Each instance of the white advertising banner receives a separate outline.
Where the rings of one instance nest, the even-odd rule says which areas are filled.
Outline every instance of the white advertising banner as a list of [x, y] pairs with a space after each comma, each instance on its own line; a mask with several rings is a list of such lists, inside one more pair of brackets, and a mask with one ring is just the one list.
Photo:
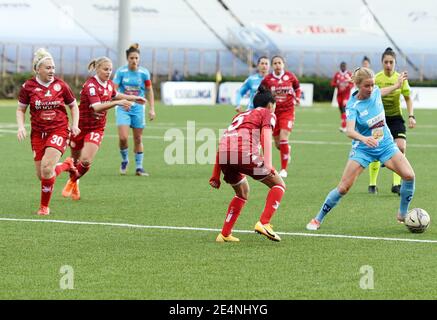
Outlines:
[[[437, 109], [437, 87], [411, 87], [410, 96], [413, 102], [413, 107], [419, 109]], [[336, 99], [337, 93], [337, 89], [335, 89], [331, 105], [334, 107], [339, 107]], [[406, 104], [403, 96], [401, 94], [401, 104], [402, 108], [406, 109]]]
[[[437, 87], [412, 87], [411, 90], [410, 97], [413, 102], [413, 107], [419, 109], [437, 109]], [[404, 99], [401, 94], [401, 99], [402, 107], [406, 109], [406, 104]]]
[[161, 85], [161, 98], [162, 102], [166, 105], [215, 105], [217, 96], [216, 89], [216, 84], [213, 82], [173, 82], [163, 82]]
[[313, 99], [314, 89], [314, 85], [309, 83], [300, 83], [300, 87], [302, 92], [301, 97], [300, 106], [308, 107], [313, 105]]
[[[235, 106], [236, 102], [236, 94], [239, 89], [243, 83], [241, 82], [225, 82], [220, 85], [219, 92], [219, 102], [223, 104], [230, 104]], [[313, 96], [314, 88], [313, 84], [301, 83], [300, 86], [302, 91], [301, 100], [301, 106], [313, 106]], [[248, 102], [248, 96], [245, 96], [241, 101], [241, 105], [247, 106]]]
[[[222, 104], [229, 104], [235, 106], [236, 106], [236, 96], [238, 91], [241, 87], [243, 84], [243, 82], [225, 82], [221, 84], [220, 83], [219, 92], [219, 103]], [[246, 95], [242, 97], [240, 104], [243, 106], [247, 106], [249, 102], [249, 93], [246, 94]]]

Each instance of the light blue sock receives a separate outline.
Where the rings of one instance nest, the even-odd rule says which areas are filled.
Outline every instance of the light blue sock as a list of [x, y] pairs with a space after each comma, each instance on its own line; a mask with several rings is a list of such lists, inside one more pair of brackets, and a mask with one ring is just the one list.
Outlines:
[[127, 162], [129, 161], [128, 158], [128, 148], [124, 149], [120, 149], [120, 152], [122, 159], [123, 162]]
[[400, 207], [399, 211], [402, 216], [404, 216], [407, 214], [409, 205], [411, 201], [414, 194], [415, 188], [415, 180], [410, 180], [408, 181], [402, 180], [400, 192]]
[[143, 152], [138, 152], [140, 153], [136, 153], [135, 156], [136, 169], [144, 168], [143, 167], [143, 160], [144, 156]]
[[336, 189], [331, 190], [329, 194], [327, 196], [322, 207], [321, 207], [320, 211], [316, 217], [316, 221], [322, 222], [325, 217], [331, 210], [333, 208], [337, 205], [340, 200], [342, 196], [339, 192], [337, 188], [334, 188]]

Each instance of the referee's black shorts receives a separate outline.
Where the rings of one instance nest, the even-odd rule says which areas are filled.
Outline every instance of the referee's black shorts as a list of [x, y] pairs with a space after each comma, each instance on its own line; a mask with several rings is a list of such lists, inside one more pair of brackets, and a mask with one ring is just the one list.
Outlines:
[[406, 131], [405, 122], [402, 116], [386, 116], [386, 121], [389, 128], [394, 139], [400, 138], [406, 140]]

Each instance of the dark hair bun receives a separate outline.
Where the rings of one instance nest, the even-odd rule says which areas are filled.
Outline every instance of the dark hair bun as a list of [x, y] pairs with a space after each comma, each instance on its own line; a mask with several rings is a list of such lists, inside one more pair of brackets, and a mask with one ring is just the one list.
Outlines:
[[264, 93], [268, 91], [269, 91], [265, 86], [261, 85], [259, 86], [257, 91], [260, 93]]
[[129, 48], [130, 49], [137, 49], [138, 51], [139, 47], [139, 44], [137, 43], [132, 44]]

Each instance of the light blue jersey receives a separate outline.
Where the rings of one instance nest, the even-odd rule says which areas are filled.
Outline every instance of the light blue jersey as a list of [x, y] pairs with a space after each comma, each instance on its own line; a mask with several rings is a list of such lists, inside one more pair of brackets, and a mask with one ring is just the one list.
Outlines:
[[[135, 95], [145, 97], [146, 90], [146, 82], [150, 82], [150, 72], [145, 68], [141, 67], [136, 71], [130, 71], [127, 65], [118, 69], [115, 74], [113, 81], [119, 87], [118, 92], [129, 95]], [[135, 103], [132, 107], [130, 111], [125, 111], [122, 107], [118, 106], [116, 108], [116, 118], [117, 126], [123, 125], [127, 125], [133, 128], [144, 128], [145, 124], [145, 106]]]
[[258, 73], [255, 74], [250, 76], [246, 79], [241, 88], [237, 91], [236, 100], [236, 106], [239, 106], [241, 102], [242, 97], [249, 91], [250, 93], [249, 103], [247, 107], [248, 110], [254, 109], [253, 104], [253, 99], [262, 80], [263, 80], [263, 76], [262, 76]]
[[384, 163], [396, 154], [399, 150], [394, 141], [390, 131], [386, 123], [384, 109], [381, 96], [381, 91], [376, 85], [371, 95], [368, 99], [360, 100], [356, 98], [358, 91], [354, 92], [352, 96], [349, 100], [346, 107], [346, 115], [348, 121], [355, 121], [355, 130], [363, 136], [373, 136], [378, 142], [378, 146], [374, 148], [369, 147], [359, 140], [353, 140], [351, 153], [349, 158], [358, 162], [365, 168], [373, 161], [378, 160]]

